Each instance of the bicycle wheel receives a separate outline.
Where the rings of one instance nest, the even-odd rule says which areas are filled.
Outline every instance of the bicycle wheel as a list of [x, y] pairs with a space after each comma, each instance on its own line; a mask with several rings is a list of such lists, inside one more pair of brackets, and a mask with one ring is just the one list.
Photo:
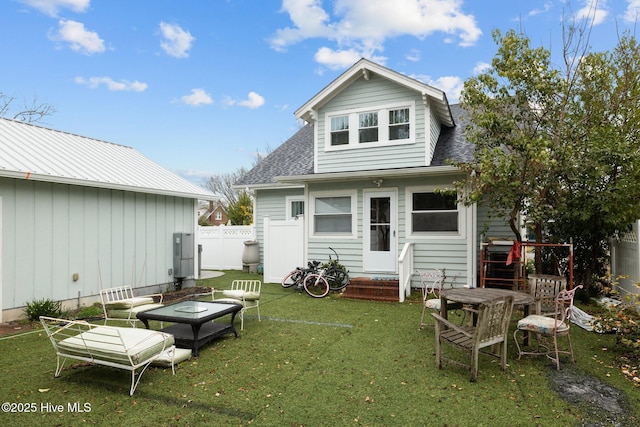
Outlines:
[[301, 269], [296, 269], [290, 273], [282, 280], [281, 284], [284, 288], [288, 288], [295, 285], [300, 286], [302, 283], [304, 277], [304, 273]]
[[329, 291], [329, 286], [325, 278], [318, 274], [310, 274], [305, 278], [303, 286], [306, 292], [311, 296], [315, 298], [321, 298], [327, 295]]
[[341, 268], [333, 267], [334, 268], [329, 268], [325, 275], [325, 277], [329, 285], [330, 291], [339, 291], [345, 288], [349, 283], [349, 276], [346, 270]]

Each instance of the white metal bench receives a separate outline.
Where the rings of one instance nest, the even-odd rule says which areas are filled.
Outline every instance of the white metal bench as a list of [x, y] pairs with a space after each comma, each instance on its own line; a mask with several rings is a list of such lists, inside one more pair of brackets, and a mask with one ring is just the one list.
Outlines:
[[[219, 302], [227, 302], [240, 303], [243, 307], [240, 312], [241, 326], [241, 331], [243, 331], [244, 317], [244, 313], [247, 309], [256, 308], [258, 315], [258, 319], [260, 322], [260, 311], [259, 304], [261, 288], [261, 280], [234, 280], [231, 285], [231, 289], [220, 290], [212, 289], [212, 300]], [[216, 299], [215, 297], [216, 293], [222, 294], [223, 298]]]
[[162, 294], [152, 294], [134, 297], [133, 289], [129, 286], [121, 286], [104, 289], [100, 291], [101, 302], [103, 307], [105, 321], [105, 325], [108, 320], [118, 320], [128, 322], [131, 326], [135, 327], [138, 321], [136, 314], [139, 312], [161, 307], [163, 296]]
[[173, 335], [158, 331], [143, 329], [97, 325], [82, 321], [77, 321], [41, 316], [40, 320], [56, 352], [57, 358], [57, 366], [54, 377], [59, 377], [67, 359], [75, 359], [96, 364], [127, 370], [131, 372], [131, 386], [129, 395], [133, 395], [143, 373], [150, 364], [157, 360], [161, 362], [167, 359], [174, 375], [176, 351]]

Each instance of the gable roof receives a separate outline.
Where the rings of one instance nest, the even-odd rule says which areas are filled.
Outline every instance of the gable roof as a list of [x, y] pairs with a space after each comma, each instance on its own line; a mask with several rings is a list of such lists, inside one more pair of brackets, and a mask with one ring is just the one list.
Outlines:
[[207, 190], [191, 183], [148, 159], [133, 148], [8, 119], [0, 118], [0, 177], [14, 178], [137, 192], [207, 200], [218, 199], [215, 195]]
[[[293, 185], [303, 180], [322, 179], [335, 179], [346, 176], [370, 175], [373, 171], [361, 171], [357, 172], [314, 174], [313, 163], [314, 147], [313, 149], [314, 125], [307, 124], [297, 132], [293, 136], [262, 160], [251, 170], [235, 183], [235, 187], [272, 187], [276, 184], [282, 184], [286, 183]], [[473, 160], [473, 146], [465, 139], [464, 130], [469, 122], [468, 113], [458, 104], [450, 105], [450, 111], [457, 124], [452, 127], [443, 127], [436, 146], [431, 166], [397, 169], [391, 169], [383, 171], [375, 170], [374, 176], [389, 175], [406, 176], [404, 175], [432, 173], [443, 168], [450, 172], [449, 161], [460, 161], [467, 162]]]
[[451, 114], [445, 92], [402, 74], [363, 58], [362, 58], [346, 71], [323, 89], [308, 101], [295, 112], [295, 116], [308, 122], [314, 121], [314, 113], [355, 81], [362, 77], [368, 80], [371, 72], [377, 74], [402, 86], [406, 87], [422, 94], [423, 98], [428, 98], [440, 122], [446, 126], [454, 126], [455, 123]]

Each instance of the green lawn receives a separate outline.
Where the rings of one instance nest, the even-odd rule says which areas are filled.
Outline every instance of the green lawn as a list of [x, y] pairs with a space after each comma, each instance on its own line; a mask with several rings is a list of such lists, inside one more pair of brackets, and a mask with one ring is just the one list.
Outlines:
[[[58, 425], [143, 426], [211, 425], [216, 426], [418, 426], [546, 426], [613, 425], [608, 423], [594, 424], [602, 402], [587, 404], [568, 403], [557, 394], [552, 379], [557, 374], [546, 358], [515, 360], [512, 336], [509, 341], [509, 369], [501, 372], [497, 359], [481, 357], [478, 381], [470, 384], [468, 371], [447, 366], [442, 370], [435, 369], [433, 328], [418, 329], [421, 307], [417, 296], [404, 303], [382, 303], [342, 299], [334, 295], [323, 299], [315, 299], [291, 289], [284, 289], [278, 284], [263, 284], [261, 303], [262, 322], [258, 322], [255, 310], [247, 311], [244, 331], [238, 339], [228, 336], [203, 347], [199, 357], [180, 364], [173, 377], [170, 369], [151, 368], [144, 374], [133, 398], [128, 395], [130, 381], [129, 372], [97, 366], [65, 368], [60, 378], [53, 378], [56, 362], [52, 346], [41, 330], [0, 340], [1, 392], [4, 402], [15, 403], [14, 408], [36, 408], [32, 413], [1, 413], [0, 422], [3, 426], [54, 426]], [[598, 379], [620, 390], [626, 401], [627, 415], [617, 415], [624, 425], [640, 425], [640, 405], [638, 389], [624, 377], [615, 361], [614, 336], [594, 334], [574, 326], [572, 333], [577, 360], [576, 366], [565, 362], [562, 370]], [[257, 276], [230, 271], [221, 277], [199, 281], [199, 285], [223, 288], [236, 278], [253, 278]]]

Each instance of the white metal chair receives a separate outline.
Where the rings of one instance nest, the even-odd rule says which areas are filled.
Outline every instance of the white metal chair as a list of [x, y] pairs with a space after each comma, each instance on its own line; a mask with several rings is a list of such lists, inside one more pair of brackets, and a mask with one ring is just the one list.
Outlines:
[[[518, 321], [517, 327], [514, 333], [514, 338], [518, 351], [518, 360], [523, 355], [545, 355], [555, 363], [558, 371], [560, 368], [559, 353], [570, 355], [571, 361], [575, 363], [574, 355], [569, 333], [570, 329], [570, 320], [573, 310], [573, 304], [575, 292], [583, 286], [579, 285], [571, 290], [561, 290], [557, 295], [555, 299], [555, 309], [553, 313], [549, 315], [535, 314], [530, 315]], [[537, 349], [530, 351], [526, 351], [522, 350], [517, 338], [518, 331], [525, 333], [531, 332], [536, 334], [537, 344]], [[565, 350], [560, 350], [558, 346], [558, 336], [567, 336], [568, 348]]]
[[[243, 331], [244, 319], [244, 312], [248, 309], [254, 308], [257, 309], [258, 319], [260, 322], [260, 311], [259, 304], [261, 288], [261, 280], [234, 280], [231, 285], [231, 289], [220, 290], [212, 289], [212, 300], [218, 302], [230, 302], [242, 304], [243, 308], [240, 312], [241, 326], [241, 331]], [[215, 293], [221, 293], [223, 298], [215, 299]]]
[[421, 285], [423, 308], [420, 323], [420, 329], [427, 325], [424, 321], [425, 314], [428, 309], [439, 312], [440, 310], [440, 292], [444, 283], [445, 277], [445, 270], [436, 269], [431, 271], [424, 271], [416, 270], [420, 277]]

